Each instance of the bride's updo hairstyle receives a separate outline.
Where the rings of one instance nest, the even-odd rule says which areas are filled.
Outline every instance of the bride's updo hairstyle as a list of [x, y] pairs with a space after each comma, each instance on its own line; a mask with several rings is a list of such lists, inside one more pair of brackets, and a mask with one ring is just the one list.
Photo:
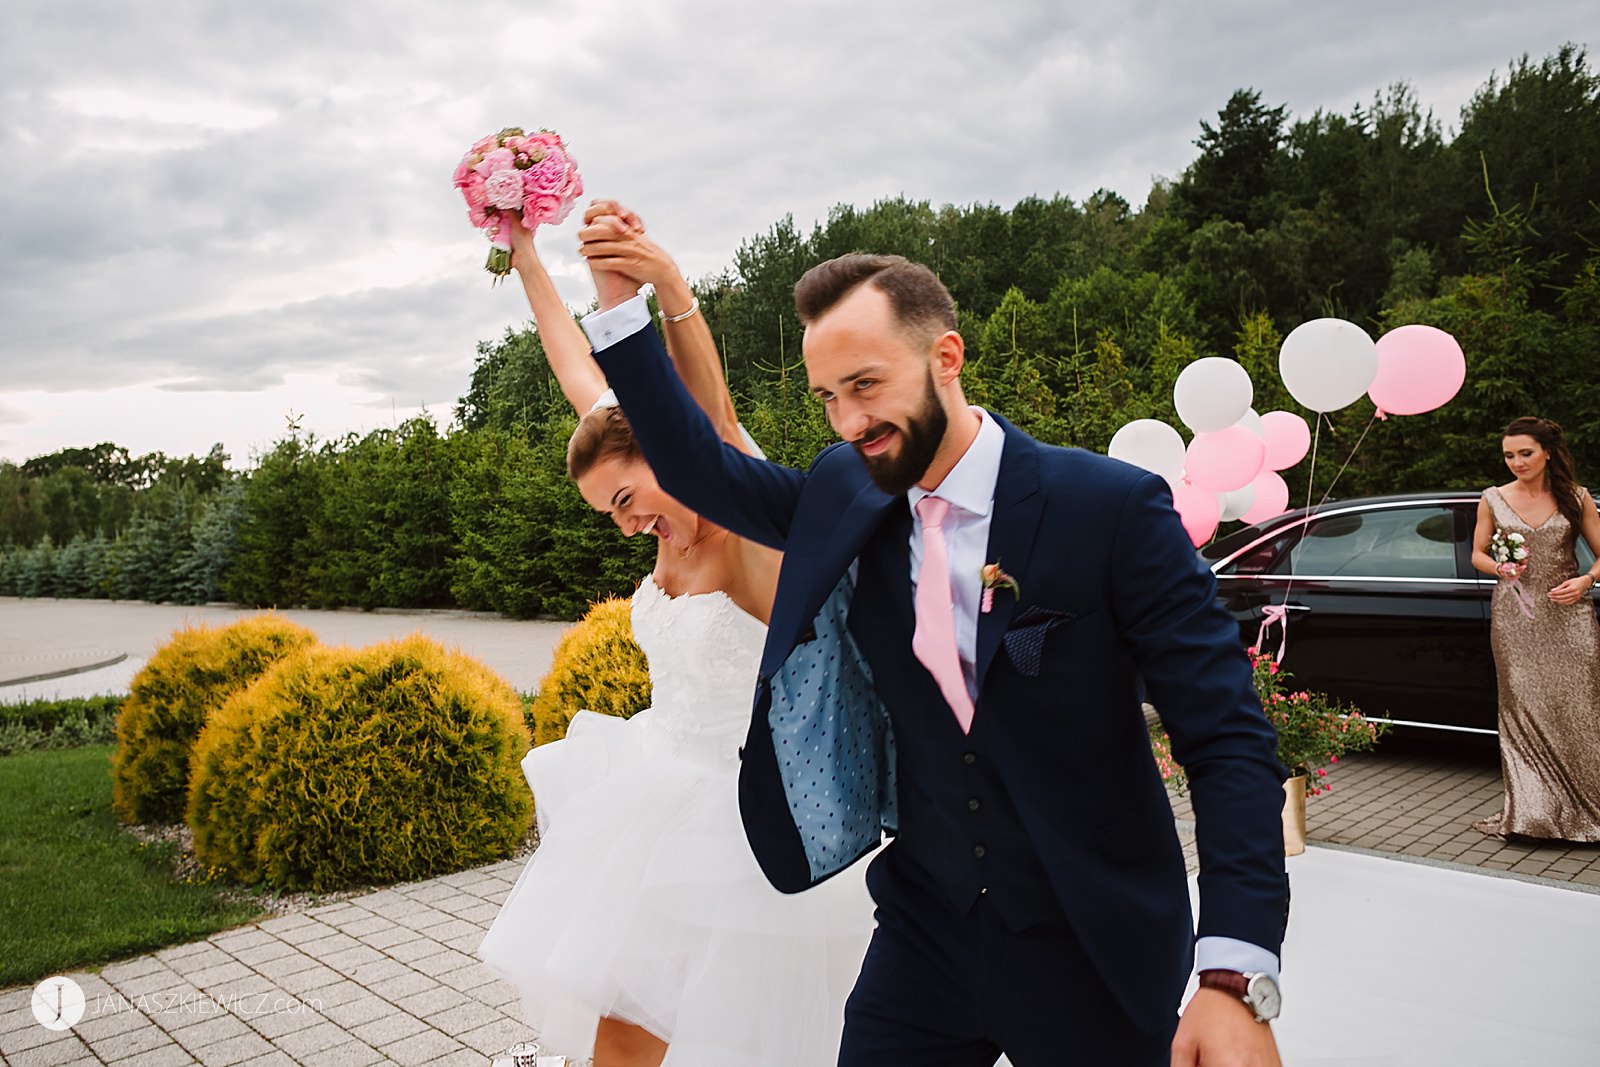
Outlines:
[[1514, 419], [1503, 431], [1503, 437], [1530, 436], [1548, 453], [1546, 473], [1550, 488], [1558, 507], [1575, 533], [1582, 528], [1581, 500], [1576, 482], [1574, 461], [1564, 439], [1563, 427], [1551, 420], [1531, 416]]
[[569, 441], [567, 453], [567, 467], [569, 478], [576, 482], [601, 462], [614, 458], [629, 459], [643, 459], [629, 424], [620, 407], [611, 405], [592, 410], [581, 418]]

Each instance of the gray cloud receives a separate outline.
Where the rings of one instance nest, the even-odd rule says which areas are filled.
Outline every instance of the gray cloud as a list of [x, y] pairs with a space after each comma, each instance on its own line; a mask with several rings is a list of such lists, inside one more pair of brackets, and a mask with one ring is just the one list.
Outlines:
[[[490, 292], [479, 267], [484, 252], [447, 180], [457, 156], [475, 136], [514, 121], [561, 129], [583, 166], [589, 190], [632, 202], [692, 276], [728, 266], [739, 243], [790, 212], [804, 228], [836, 204], [902, 194], [948, 204], [1066, 193], [1080, 199], [1103, 186], [1141, 203], [1153, 176], [1174, 176], [1193, 158], [1193, 138], [1237, 86], [1253, 86], [1298, 114], [1351, 108], [1395, 80], [1409, 80], [1447, 126], [1488, 73], [1525, 51], [1541, 57], [1588, 24], [1586, 4], [1568, 0], [1515, 8], [1480, 0], [1299, 6], [1239, 0], [1204, 7], [1149, 0], [1123, 4], [841, 2], [735, 6], [698, 0], [644, 6], [617, 0], [566, 0], [537, 7], [493, 0], [464, 14], [440, 4], [302, 0], [251, 6], [192, 0], [162, 6], [12, 0], [0, 13], [0, 358], [6, 388], [55, 390], [158, 382], [175, 397], [202, 390], [263, 391], [309, 369], [407, 402], [443, 404], [464, 390], [476, 343], [527, 317], [515, 291]], [[568, 225], [541, 243], [571, 302], [588, 302]]]

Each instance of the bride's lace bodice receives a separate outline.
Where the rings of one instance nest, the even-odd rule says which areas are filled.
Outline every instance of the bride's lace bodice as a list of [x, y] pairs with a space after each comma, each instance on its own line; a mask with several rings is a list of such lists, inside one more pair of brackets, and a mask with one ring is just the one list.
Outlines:
[[753, 694], [767, 627], [739, 607], [723, 592], [669, 596], [647, 575], [632, 598], [633, 635], [647, 657], [651, 679], [653, 727], [675, 752], [737, 767], [737, 748], [743, 743], [750, 719]]

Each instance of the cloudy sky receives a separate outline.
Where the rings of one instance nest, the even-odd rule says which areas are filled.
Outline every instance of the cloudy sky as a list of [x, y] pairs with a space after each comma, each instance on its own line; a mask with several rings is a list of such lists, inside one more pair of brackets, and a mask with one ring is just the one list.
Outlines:
[[[957, 204], [1110, 188], [1141, 204], [1154, 176], [1175, 176], [1193, 157], [1197, 128], [1244, 85], [1301, 116], [1320, 108], [1345, 112], [1394, 80], [1406, 80], [1448, 128], [1485, 77], [1525, 51], [1538, 59], [1566, 41], [1593, 42], [1600, 23], [1589, 0], [1357, 2], [1317, 5], [1261, 0], [1071, 4], [1047, 1], [726, 3], [707, 0], [482, 0], [469, 6], [372, 0], [75, 0], [6, 0], [0, 8], [0, 460], [110, 439], [136, 452], [201, 453], [220, 440], [241, 467], [282, 433], [289, 413], [323, 437], [389, 425], [425, 406], [444, 422], [468, 381], [476, 345], [528, 317], [517, 287], [490, 288], [483, 239], [470, 228], [448, 178], [467, 143], [511, 123], [560, 130], [581, 165], [590, 194], [616, 196], [635, 207], [692, 278], [724, 268], [741, 242], [789, 212], [806, 229], [832, 205], [898, 195]], [[574, 251], [576, 219], [539, 237], [569, 304], [586, 305], [592, 293]]]

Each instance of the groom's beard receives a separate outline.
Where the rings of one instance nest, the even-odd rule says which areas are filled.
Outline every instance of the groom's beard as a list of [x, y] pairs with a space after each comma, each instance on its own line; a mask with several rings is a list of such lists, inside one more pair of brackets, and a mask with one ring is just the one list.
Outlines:
[[[907, 418], [904, 428], [885, 423], [874, 424], [859, 438], [851, 442], [877, 486], [891, 496], [903, 495], [923, 477], [940, 447], [948, 427], [948, 417], [938, 397], [930, 369], [924, 403], [922, 410]], [[875, 456], [864, 455], [861, 443], [872, 440], [891, 430], [897, 430], [901, 439], [899, 450]]]

